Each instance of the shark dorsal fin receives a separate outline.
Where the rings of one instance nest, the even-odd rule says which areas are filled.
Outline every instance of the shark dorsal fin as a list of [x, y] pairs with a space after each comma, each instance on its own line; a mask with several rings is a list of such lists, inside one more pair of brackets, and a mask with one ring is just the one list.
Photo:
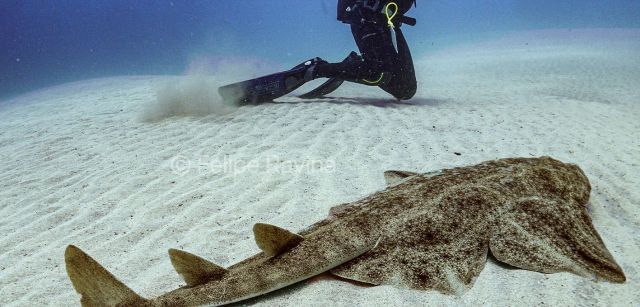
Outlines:
[[418, 173], [410, 172], [406, 171], [390, 170], [389, 170], [384, 172], [384, 177], [386, 182], [388, 186], [394, 185], [398, 183], [404, 179], [411, 176], [418, 175]]
[[220, 279], [227, 271], [227, 270], [200, 257], [187, 252], [175, 249], [169, 249], [169, 254], [171, 262], [175, 269], [182, 277], [189, 287], [193, 287], [207, 282], [213, 280]]
[[65, 255], [66, 270], [75, 289], [82, 296], [81, 301], [82, 306], [108, 306], [125, 305], [130, 306], [143, 305], [145, 300], [121, 282], [91, 257], [75, 246], [70, 245], [66, 248]]
[[282, 253], [296, 246], [303, 240], [302, 236], [292, 233], [287, 230], [268, 224], [256, 223], [253, 228], [256, 243], [263, 252], [269, 256], [274, 256]]

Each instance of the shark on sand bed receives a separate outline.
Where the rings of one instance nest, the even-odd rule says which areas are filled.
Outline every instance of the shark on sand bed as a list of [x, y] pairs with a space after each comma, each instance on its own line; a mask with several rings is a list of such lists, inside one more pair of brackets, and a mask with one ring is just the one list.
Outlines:
[[590, 193], [590, 183], [579, 167], [546, 157], [536, 158], [512, 158], [485, 162], [474, 166], [450, 169], [424, 174], [396, 171], [385, 172], [388, 187], [361, 200], [332, 208], [328, 217], [298, 234], [268, 224], [256, 224], [254, 228], [255, 240], [263, 252], [225, 269], [185, 251], [169, 250], [170, 259], [177, 272], [185, 279], [186, 286], [152, 299], [144, 299], [122, 283], [89, 256], [75, 246], [68, 246], [65, 255], [67, 272], [76, 291], [80, 293], [83, 306], [186, 306], [227, 304], [271, 292], [327, 271], [340, 277], [375, 285], [388, 284], [414, 289], [426, 290], [431, 289], [450, 294], [458, 294], [470, 287], [483, 268], [489, 252], [499, 261], [518, 268], [546, 273], [569, 272], [599, 280], [622, 283], [626, 278], [593, 226], [586, 207]]

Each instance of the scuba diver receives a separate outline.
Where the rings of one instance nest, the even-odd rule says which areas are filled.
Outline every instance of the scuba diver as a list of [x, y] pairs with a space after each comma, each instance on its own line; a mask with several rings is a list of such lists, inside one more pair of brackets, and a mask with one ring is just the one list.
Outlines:
[[402, 24], [415, 25], [416, 20], [404, 15], [410, 8], [416, 5], [416, 0], [338, 0], [337, 9], [337, 20], [350, 25], [353, 36], [361, 54], [352, 51], [341, 63], [330, 63], [317, 57], [304, 62], [287, 71], [277, 73], [220, 87], [219, 92], [224, 100], [240, 104], [267, 102], [287, 94], [309, 81], [319, 78], [328, 78], [328, 80], [315, 89], [298, 97], [309, 99], [322, 97], [336, 90], [344, 81], [353, 82], [369, 86], [378, 86], [399, 100], [407, 100], [415, 95], [417, 86], [412, 57], [407, 43], [400, 28]]

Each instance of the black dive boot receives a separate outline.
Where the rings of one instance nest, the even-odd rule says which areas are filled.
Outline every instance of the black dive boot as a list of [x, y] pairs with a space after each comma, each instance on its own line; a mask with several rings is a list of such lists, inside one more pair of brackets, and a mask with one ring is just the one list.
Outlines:
[[[329, 79], [321, 85], [309, 92], [299, 96], [299, 98], [308, 99], [315, 99], [320, 98], [338, 89], [345, 80], [337, 75], [344, 74], [345, 71], [349, 70], [353, 67], [359, 67], [364, 59], [354, 51], [352, 51], [341, 63], [331, 64], [325, 62], [321, 62], [316, 65], [315, 70], [314, 79], [321, 77], [329, 77]], [[338, 66], [340, 71], [331, 73], [324, 72], [324, 74], [320, 75], [319, 70], [332, 70], [326, 68], [333, 65], [334, 69]], [[331, 77], [328, 75], [334, 75]]]

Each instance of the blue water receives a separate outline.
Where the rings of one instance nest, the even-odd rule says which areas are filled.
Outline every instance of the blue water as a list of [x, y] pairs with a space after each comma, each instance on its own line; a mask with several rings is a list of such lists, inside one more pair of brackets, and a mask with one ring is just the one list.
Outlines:
[[[88, 78], [121, 75], [154, 74], [182, 74], [196, 57], [246, 56], [280, 64], [285, 67], [314, 56], [338, 60], [355, 48], [348, 27], [335, 20], [335, 0], [173, 0], [0, 0], [0, 99], [47, 86]], [[535, 0], [458, 0], [434, 1], [418, 0], [418, 7], [408, 14], [418, 18], [418, 25], [405, 31], [415, 54], [488, 35], [509, 31], [551, 28], [607, 28], [611, 27], [640, 28], [640, 0]]]

